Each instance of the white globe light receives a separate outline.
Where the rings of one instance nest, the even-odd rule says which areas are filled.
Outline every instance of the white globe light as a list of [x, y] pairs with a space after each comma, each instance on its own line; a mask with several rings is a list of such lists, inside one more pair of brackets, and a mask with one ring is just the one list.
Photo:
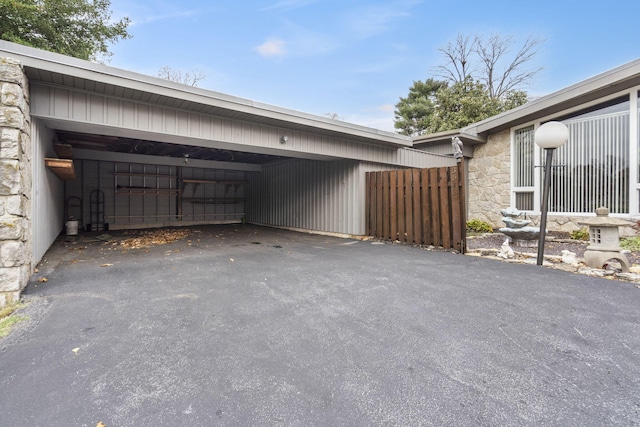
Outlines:
[[560, 122], [555, 121], [551, 121], [540, 126], [535, 132], [534, 139], [536, 144], [542, 148], [547, 149], [554, 149], [563, 145], [568, 141], [569, 133], [567, 126]]

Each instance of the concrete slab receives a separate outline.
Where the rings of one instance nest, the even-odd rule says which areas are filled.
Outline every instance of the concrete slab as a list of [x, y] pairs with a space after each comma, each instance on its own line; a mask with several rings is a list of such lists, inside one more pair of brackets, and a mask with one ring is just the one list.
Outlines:
[[631, 283], [582, 276], [530, 265], [515, 265], [498, 261], [389, 244], [384, 245], [249, 226], [200, 227], [186, 241], [125, 252], [114, 243], [58, 243], [47, 255], [39, 274], [48, 278], [46, 283], [31, 282], [25, 295], [31, 299], [31, 323], [0, 343], [0, 426], [95, 426], [99, 421], [109, 426], [308, 425], [558, 425], [638, 425], [640, 415], [640, 290]]

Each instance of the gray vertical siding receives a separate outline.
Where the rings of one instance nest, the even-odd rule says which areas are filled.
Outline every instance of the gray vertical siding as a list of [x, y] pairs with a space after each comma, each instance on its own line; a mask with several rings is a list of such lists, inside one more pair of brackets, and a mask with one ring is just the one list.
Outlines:
[[[179, 140], [182, 144], [271, 154], [288, 157], [303, 158], [349, 159], [395, 165], [401, 167], [423, 167], [446, 166], [455, 164], [451, 157], [446, 157], [407, 148], [380, 145], [372, 133], [370, 143], [355, 140], [348, 136], [332, 137], [325, 133], [303, 132], [285, 127], [278, 127], [219, 117], [214, 115], [181, 110], [174, 108], [115, 98], [93, 93], [34, 82], [31, 86], [32, 115], [43, 119], [77, 123], [98, 127], [101, 134], [122, 136], [168, 142]], [[280, 138], [284, 135], [288, 135], [288, 142], [282, 145]]]
[[53, 153], [51, 142], [53, 138], [52, 132], [36, 119], [32, 123], [31, 137], [33, 150], [32, 155], [32, 185], [31, 204], [32, 219], [33, 259], [34, 265], [41, 260], [47, 250], [62, 230], [64, 223], [64, 185], [45, 165], [45, 157], [51, 157]]
[[247, 221], [254, 223], [319, 231], [361, 235], [365, 235], [365, 172], [394, 169], [390, 166], [371, 163], [344, 160], [332, 161], [290, 160], [273, 165], [265, 165], [261, 173], [249, 173], [247, 212]]

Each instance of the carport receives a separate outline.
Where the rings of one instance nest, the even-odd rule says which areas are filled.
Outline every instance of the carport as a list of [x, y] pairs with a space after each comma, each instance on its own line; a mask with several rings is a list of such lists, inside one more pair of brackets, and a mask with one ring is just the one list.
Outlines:
[[6, 206], [20, 206], [0, 214], [20, 231], [3, 237], [0, 294], [3, 302], [18, 297], [34, 267], [72, 216], [80, 227], [93, 229], [154, 227], [158, 226], [242, 222], [347, 235], [365, 235], [365, 172], [454, 165], [453, 159], [411, 149], [412, 139], [403, 136], [230, 96], [1, 41], [0, 50], [3, 99], [3, 147], [23, 147], [1, 153], [4, 171], [17, 177], [0, 194]]

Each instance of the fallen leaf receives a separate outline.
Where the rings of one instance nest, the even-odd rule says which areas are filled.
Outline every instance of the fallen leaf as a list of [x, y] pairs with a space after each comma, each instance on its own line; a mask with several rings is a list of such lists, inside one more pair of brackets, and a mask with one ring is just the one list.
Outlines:
[[48, 281], [49, 280], [45, 277], [41, 277], [43, 278], [39, 278], [38, 281], [38, 282], [43, 283]]
[[100, 267], [108, 267], [113, 266], [113, 264], [107, 263], [100, 265]]
[[96, 426], [97, 427], [107, 427], [107, 425], [101, 422], [98, 422]]
[[35, 273], [38, 273], [39, 271], [36, 267], [34, 270]]
[[73, 352], [77, 355], [78, 352], [80, 348], [79, 347], [77, 348], [72, 349], [72, 353]]

